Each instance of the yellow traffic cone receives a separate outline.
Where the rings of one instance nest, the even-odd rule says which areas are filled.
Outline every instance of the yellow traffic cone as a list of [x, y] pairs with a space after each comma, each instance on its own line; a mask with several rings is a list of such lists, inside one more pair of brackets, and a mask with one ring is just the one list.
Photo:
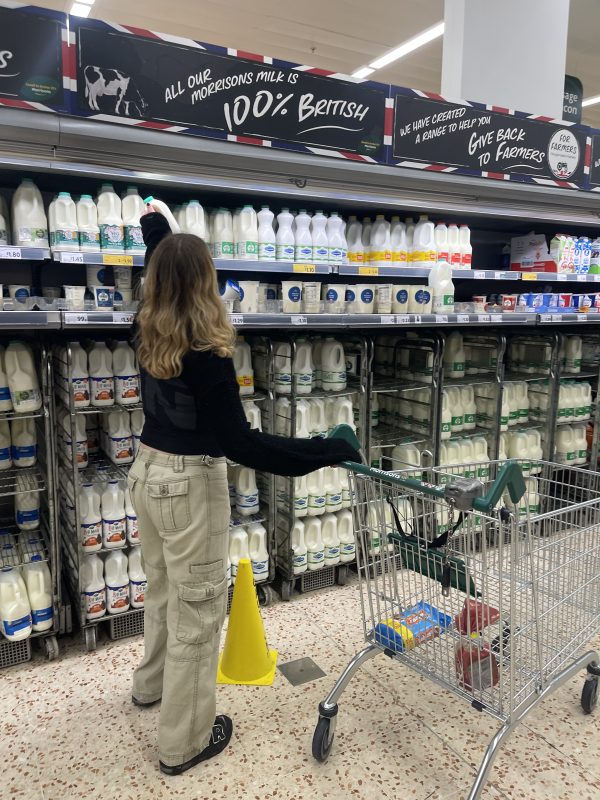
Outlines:
[[240, 559], [234, 589], [225, 644], [218, 668], [218, 683], [223, 684], [252, 685], [271, 685], [274, 680], [277, 657], [277, 652], [268, 648], [249, 559]]

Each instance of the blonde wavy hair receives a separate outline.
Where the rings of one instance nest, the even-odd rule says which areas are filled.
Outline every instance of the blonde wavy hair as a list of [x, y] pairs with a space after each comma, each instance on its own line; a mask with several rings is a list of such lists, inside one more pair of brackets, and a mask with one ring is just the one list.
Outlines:
[[136, 318], [137, 326], [136, 344], [139, 362], [149, 374], [158, 379], [169, 379], [181, 375], [183, 357], [189, 351], [212, 351], [222, 357], [230, 357], [234, 350], [235, 334], [219, 295], [216, 271], [205, 241], [193, 235], [181, 233], [166, 236], [157, 246], [146, 268], [142, 302]]

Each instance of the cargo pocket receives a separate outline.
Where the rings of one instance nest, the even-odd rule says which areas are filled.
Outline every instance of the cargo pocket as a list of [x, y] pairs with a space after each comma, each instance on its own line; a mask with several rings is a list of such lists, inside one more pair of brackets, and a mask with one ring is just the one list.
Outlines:
[[147, 484], [147, 492], [150, 512], [155, 519], [160, 530], [166, 532], [174, 532], [183, 530], [190, 525], [191, 521], [189, 494], [189, 478], [181, 479], [181, 480]]
[[227, 580], [222, 561], [204, 565], [192, 565], [189, 571], [197, 577], [197, 581], [181, 584], [178, 589], [178, 619], [176, 636], [179, 641], [186, 644], [199, 645], [208, 643], [220, 630], [222, 623], [221, 607], [227, 586]]

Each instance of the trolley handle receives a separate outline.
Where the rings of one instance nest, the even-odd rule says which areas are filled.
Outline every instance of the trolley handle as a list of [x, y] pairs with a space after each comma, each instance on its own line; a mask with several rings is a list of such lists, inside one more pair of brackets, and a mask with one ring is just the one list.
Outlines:
[[[442, 500], [451, 498], [459, 510], [474, 510], [482, 512], [490, 512], [502, 497], [503, 492], [507, 487], [512, 502], [516, 504], [525, 493], [526, 487], [520, 465], [514, 460], [508, 460], [502, 467], [498, 475], [486, 494], [483, 496], [483, 485], [478, 481], [467, 479], [470, 490], [467, 495], [468, 502], [465, 508], [461, 508], [459, 497], [461, 493], [454, 493], [451, 488], [460, 482], [458, 480], [445, 486], [438, 486], [420, 481], [414, 478], [404, 477], [362, 464], [348, 461], [341, 462], [341, 467], [372, 478], [381, 479], [392, 484]], [[355, 449], [360, 451], [360, 443], [351, 427], [347, 425], [337, 425], [327, 438], [343, 439]], [[477, 489], [477, 484], [481, 489], [481, 496], [474, 496], [473, 488]]]

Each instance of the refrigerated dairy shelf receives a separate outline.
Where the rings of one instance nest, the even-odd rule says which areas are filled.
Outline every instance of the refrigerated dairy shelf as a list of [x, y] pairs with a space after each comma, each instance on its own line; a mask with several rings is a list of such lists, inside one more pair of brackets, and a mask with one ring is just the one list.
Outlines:
[[50, 252], [48, 249], [38, 248], [31, 248], [8, 245], [0, 246], [0, 260], [15, 260], [38, 261], [45, 260], [50, 258]]
[[134, 315], [132, 312], [96, 311], [92, 311], [82, 312], [78, 311], [76, 312], [62, 312], [62, 327], [67, 328], [104, 327], [110, 326], [129, 327], [133, 322]]
[[97, 251], [52, 251], [52, 259], [63, 264], [83, 264], [113, 266], [133, 266], [144, 267], [144, 253], [131, 254], [125, 253], [120, 254]]
[[17, 329], [61, 329], [61, 312], [57, 311], [0, 311], [0, 329], [14, 330]]

